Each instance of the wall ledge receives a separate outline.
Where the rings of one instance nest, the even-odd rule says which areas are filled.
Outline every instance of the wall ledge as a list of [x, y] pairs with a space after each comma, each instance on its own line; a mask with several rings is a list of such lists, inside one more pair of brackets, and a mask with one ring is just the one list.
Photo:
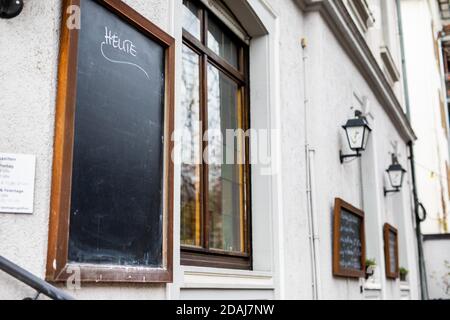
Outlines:
[[273, 274], [269, 272], [248, 271], [221, 269], [206, 268], [196, 267], [184, 267], [183, 269], [184, 276], [184, 280], [181, 288], [218, 289], [259, 289], [274, 290], [275, 288]]

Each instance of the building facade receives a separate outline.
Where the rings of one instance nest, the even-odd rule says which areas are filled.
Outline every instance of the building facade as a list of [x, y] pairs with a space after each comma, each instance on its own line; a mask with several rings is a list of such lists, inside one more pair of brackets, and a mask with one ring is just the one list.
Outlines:
[[446, 33], [448, 22], [448, 1], [402, 1], [401, 5], [404, 30], [406, 71], [408, 80], [409, 102], [409, 111], [412, 124], [419, 138], [415, 145], [415, 155], [418, 193], [427, 213], [426, 218], [422, 225], [422, 231], [424, 235], [424, 247], [429, 295], [431, 299], [449, 299], [449, 276], [448, 253], [450, 246], [448, 239], [449, 227], [449, 186], [448, 165], [449, 161], [448, 104], [448, 59]]
[[418, 191], [422, 202], [428, 212], [427, 218], [422, 227], [424, 234], [448, 233], [448, 180], [447, 173], [449, 152], [448, 147], [448, 118], [447, 97], [443, 69], [442, 43], [440, 37], [443, 26], [437, 1], [403, 1], [402, 6], [405, 46], [405, 58], [407, 67], [410, 113], [411, 121], [416, 133], [420, 137], [415, 144], [417, 168]]
[[[26, 1], [22, 14], [11, 20], [0, 19], [0, 88], [0, 153], [36, 155], [33, 214], [0, 213], [0, 255], [58, 286], [78, 299], [415, 299], [421, 297], [409, 145], [417, 140], [406, 113], [397, 6], [394, 1], [366, 0], [194, 0]], [[134, 59], [140, 56], [139, 46], [124, 33], [108, 33], [119, 26], [131, 34], [149, 31], [168, 52], [166, 75], [175, 70], [164, 95], [173, 99], [173, 123], [148, 127], [163, 130], [164, 162], [161, 193], [168, 213], [145, 229], [141, 227], [149, 222], [139, 214], [139, 194], [127, 192], [139, 183], [152, 189], [141, 179], [129, 181], [132, 171], [117, 172], [103, 181], [93, 179], [104, 171], [103, 164], [131, 163], [148, 149], [138, 144], [140, 135], [121, 141], [140, 123], [144, 128], [148, 123], [137, 117], [127, 130], [114, 130], [127, 121], [129, 114], [107, 108], [122, 100], [155, 90], [141, 88], [145, 76], [153, 79], [141, 65], [108, 56], [109, 46]], [[337, 275], [341, 265], [337, 258], [345, 241], [336, 237], [345, 230], [336, 226], [337, 206], [343, 199], [349, 211], [363, 212], [359, 261], [354, 261], [363, 274], [352, 276]], [[367, 145], [358, 157], [340, 160], [339, 154], [352, 154], [343, 126], [357, 114], [372, 129]], [[218, 149], [233, 149], [210, 134], [201, 139], [207, 129], [239, 129], [251, 131], [238, 144], [237, 158], [245, 161], [231, 165], [213, 161], [224, 156]], [[4, 273], [0, 273], [0, 299], [18, 299], [33, 295], [33, 291]], [[97, 81], [88, 80], [101, 67], [113, 79], [128, 79], [127, 71], [144, 78], [140, 81], [123, 81], [123, 91], [106, 89]], [[95, 136], [107, 122], [118, 137], [92, 149], [82, 149], [83, 142], [93, 144], [103, 141]], [[393, 189], [386, 170], [395, 163], [407, 170], [400, 189]], [[398, 250], [386, 251], [385, 225], [396, 229]], [[172, 150], [182, 160], [168, 160], [167, 133], [182, 131]], [[102, 193], [120, 179], [124, 184], [120, 190], [108, 191], [109, 200], [88, 197]], [[375, 274], [365, 279], [365, 259], [376, 261]], [[86, 108], [80, 102], [88, 97], [101, 99]], [[147, 243], [154, 234], [159, 247], [146, 250]], [[123, 143], [116, 159], [111, 151], [118, 140]], [[399, 267], [409, 270], [406, 279], [399, 280]], [[96, 52], [85, 44], [99, 40]], [[106, 92], [116, 99], [98, 97], [97, 92]], [[189, 161], [206, 153], [209, 160]], [[71, 50], [75, 36], [81, 50]], [[76, 135], [71, 149], [64, 144]], [[126, 21], [135, 27], [130, 29], [120, 24]], [[72, 87], [74, 72], [80, 80]], [[123, 121], [108, 123], [115, 116]], [[161, 273], [160, 266], [167, 267], [167, 273]], [[68, 21], [76, 27], [68, 31]], [[151, 228], [161, 223], [159, 232]], [[96, 111], [105, 110], [99, 119]]]

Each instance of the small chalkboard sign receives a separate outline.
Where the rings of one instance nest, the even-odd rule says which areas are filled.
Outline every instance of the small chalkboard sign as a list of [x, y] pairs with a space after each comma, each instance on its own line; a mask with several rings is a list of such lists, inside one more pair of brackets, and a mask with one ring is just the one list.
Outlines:
[[397, 279], [399, 276], [399, 269], [398, 246], [398, 230], [389, 224], [386, 223], [384, 226], [384, 250], [385, 254], [386, 274], [387, 278], [392, 279]]
[[360, 210], [340, 199], [336, 199], [334, 213], [333, 260], [333, 274], [338, 277], [357, 278], [365, 277], [365, 242], [364, 219], [364, 212]]
[[[173, 164], [171, 158], [173, 144], [171, 137], [173, 130], [174, 84], [174, 39], [120, 0], [64, 0], [61, 44], [53, 180], [47, 279], [51, 281], [66, 281], [75, 267], [80, 269], [82, 282], [170, 282], [172, 278], [172, 242]], [[81, 28], [69, 28], [67, 22], [80, 13]]]

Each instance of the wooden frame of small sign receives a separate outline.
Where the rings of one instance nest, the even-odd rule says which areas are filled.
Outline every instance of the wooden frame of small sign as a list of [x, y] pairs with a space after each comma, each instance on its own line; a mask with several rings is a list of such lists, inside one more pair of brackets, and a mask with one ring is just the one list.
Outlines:
[[[399, 270], [399, 260], [398, 237], [398, 230], [390, 224], [386, 223], [383, 228], [384, 242], [385, 263], [386, 269], [386, 278], [395, 280], [400, 276]], [[391, 239], [391, 235], [395, 236], [394, 251], [394, 257], [391, 256], [390, 251]], [[394, 258], [396, 263], [395, 264], [395, 270], [392, 270], [391, 265], [392, 258]]]
[[[365, 249], [365, 217], [364, 212], [341, 199], [335, 199], [334, 216], [333, 248], [333, 275], [337, 277], [352, 278], [365, 278], [365, 263], [366, 258]], [[359, 239], [361, 246], [361, 253], [360, 264], [361, 268], [359, 269], [344, 267], [341, 264], [341, 237], [342, 233], [341, 231], [343, 211], [359, 219], [360, 220], [359, 233]]]
[[162, 198], [163, 226], [162, 253], [163, 267], [154, 268], [126, 266], [96, 265], [74, 265], [68, 262], [71, 185], [72, 173], [76, 100], [77, 94], [77, 73], [79, 29], [67, 27], [67, 21], [76, 21], [77, 8], [80, 9], [80, 0], [64, 0], [62, 8], [63, 12], [62, 18], [58, 76], [58, 87], [56, 107], [55, 132], [50, 218], [48, 250], [46, 272], [46, 280], [52, 282], [64, 282], [72, 278], [85, 282], [97, 283], [102, 282], [159, 283], [173, 282], [173, 164], [171, 156], [174, 145], [171, 138], [174, 128], [174, 88], [175, 40], [166, 33], [123, 2], [119, 0], [93, 0], [108, 10], [162, 47], [165, 51], [164, 141], [163, 148], [164, 168]]

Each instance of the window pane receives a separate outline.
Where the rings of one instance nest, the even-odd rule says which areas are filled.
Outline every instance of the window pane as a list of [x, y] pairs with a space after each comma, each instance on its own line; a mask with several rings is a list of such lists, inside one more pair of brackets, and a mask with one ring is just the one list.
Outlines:
[[182, 245], [195, 246], [201, 246], [201, 222], [200, 189], [200, 141], [201, 137], [200, 132], [200, 115], [199, 92], [200, 81], [199, 78], [199, 56], [184, 44], [183, 49], [182, 79], [181, 94], [182, 99], [181, 104], [181, 114], [184, 124], [184, 131], [182, 137], [182, 165], [181, 170], [182, 174], [181, 189], [181, 241]]
[[208, 47], [218, 55], [225, 59], [229, 63], [236, 68], [238, 68], [238, 47], [226, 33], [222, 29], [218, 23], [216, 22], [214, 18], [208, 17]]
[[195, 37], [200, 40], [201, 36], [201, 30], [200, 9], [191, 1], [187, 0], [183, 0], [184, 7], [183, 12], [183, 28]]
[[208, 199], [210, 236], [209, 234], [210, 248], [233, 252], [245, 252], [244, 221], [245, 204], [244, 197], [244, 147], [241, 139], [227, 139], [227, 130], [243, 129], [242, 106], [240, 102], [240, 91], [236, 83], [231, 80], [210, 64], [208, 68], [208, 133], [209, 195]]

